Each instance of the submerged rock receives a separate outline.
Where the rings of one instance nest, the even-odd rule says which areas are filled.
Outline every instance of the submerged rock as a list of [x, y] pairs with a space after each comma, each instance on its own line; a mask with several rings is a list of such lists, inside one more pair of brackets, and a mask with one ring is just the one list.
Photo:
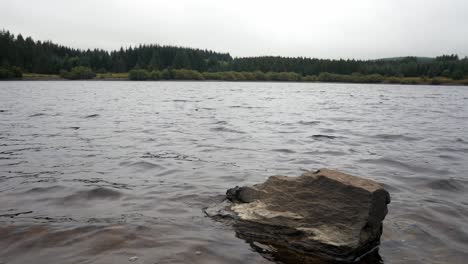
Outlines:
[[233, 225], [238, 236], [251, 242], [253, 241], [278, 248], [282, 253], [286, 249], [294, 254], [314, 256], [343, 261], [356, 261], [379, 245], [382, 232], [382, 222], [387, 213], [387, 205], [390, 201], [389, 193], [379, 184], [373, 181], [327, 169], [322, 169], [315, 172], [307, 172], [298, 177], [272, 176], [264, 183], [246, 187], [236, 187], [228, 190], [226, 194], [227, 200], [220, 204], [206, 209], [204, 213], [216, 219], [224, 219]]

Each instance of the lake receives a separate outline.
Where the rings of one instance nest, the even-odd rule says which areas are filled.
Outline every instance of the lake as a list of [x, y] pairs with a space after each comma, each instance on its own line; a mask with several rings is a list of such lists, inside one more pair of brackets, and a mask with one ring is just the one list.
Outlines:
[[0, 263], [130, 263], [244, 263], [273, 263], [236, 236], [232, 229], [205, 216], [202, 209], [231, 187], [262, 182], [269, 176], [278, 174], [296, 176], [304, 171], [328, 167], [381, 182], [391, 194], [392, 200], [385, 222], [380, 253], [384, 263], [465, 263], [468, 253], [468, 93], [467, 87], [302, 83], [165, 82], [60, 81], [39, 82], [0, 82]]

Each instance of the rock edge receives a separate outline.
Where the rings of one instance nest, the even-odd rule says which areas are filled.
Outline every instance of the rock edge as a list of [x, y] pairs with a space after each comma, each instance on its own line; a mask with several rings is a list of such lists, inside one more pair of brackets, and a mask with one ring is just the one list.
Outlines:
[[207, 215], [218, 220], [223, 220], [232, 224], [238, 236], [247, 240], [256, 241], [263, 244], [284, 248], [300, 254], [311, 255], [345, 261], [355, 261], [375, 248], [379, 245], [383, 227], [382, 223], [388, 211], [387, 206], [390, 201], [390, 194], [377, 182], [328, 169], [321, 169], [315, 172], [309, 171], [298, 177], [276, 176], [271, 176], [263, 183], [250, 186], [232, 188], [227, 191], [225, 202], [204, 210]]

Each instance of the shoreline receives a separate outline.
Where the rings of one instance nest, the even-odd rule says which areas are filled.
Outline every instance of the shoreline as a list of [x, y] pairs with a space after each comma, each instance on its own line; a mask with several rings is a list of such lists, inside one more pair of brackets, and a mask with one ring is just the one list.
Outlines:
[[445, 83], [443, 82], [435, 84], [429, 82], [423, 83], [402, 83], [380, 82], [376, 83], [358, 82], [334, 82], [312, 81], [287, 81], [265, 80], [240, 80], [236, 81], [226, 80], [179, 80], [175, 79], [165, 80], [131, 80], [127, 78], [111, 78], [99, 77], [91, 79], [75, 80], [66, 79], [59, 76], [51, 76], [49, 75], [44, 77], [40, 76], [35, 76], [33, 77], [27, 76], [20, 79], [6, 79], [0, 80], [4, 82], [13, 81], [67, 81], [109, 81], [117, 81], [140, 82], [227, 82], [250, 83], [254, 82], [263, 83], [316, 83], [325, 84], [329, 83], [342, 84], [367, 84], [382, 85], [380, 84], [389, 85], [398, 85], [421, 86], [468, 86], [468, 83], [461, 83], [463, 82], [455, 83], [451, 82]]

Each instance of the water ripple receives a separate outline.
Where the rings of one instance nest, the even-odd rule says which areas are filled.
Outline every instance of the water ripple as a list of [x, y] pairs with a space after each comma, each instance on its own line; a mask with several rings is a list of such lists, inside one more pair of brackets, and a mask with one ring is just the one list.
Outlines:
[[468, 257], [468, 155], [468, 121], [468, 90], [464, 87], [344, 84], [192, 82], [0, 82], [0, 263], [126, 263], [130, 257], [138, 256], [140, 263], [269, 263], [276, 261], [261, 250], [264, 246], [246, 242], [236, 237], [232, 230], [205, 217], [202, 208], [222, 196], [229, 187], [262, 182], [270, 175], [297, 175], [307, 170], [329, 167], [379, 181], [390, 191], [392, 198], [379, 252], [385, 263], [444, 263], [463, 264]]

